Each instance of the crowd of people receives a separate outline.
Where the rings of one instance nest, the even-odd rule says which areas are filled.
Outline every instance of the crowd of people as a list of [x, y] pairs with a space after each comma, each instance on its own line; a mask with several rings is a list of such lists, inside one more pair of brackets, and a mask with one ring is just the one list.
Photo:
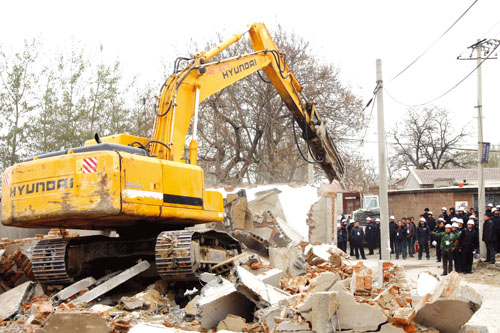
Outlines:
[[[472, 208], [468, 210], [461, 206], [456, 212], [454, 207], [448, 208], [442, 206], [441, 213], [436, 217], [427, 207], [416, 222], [413, 217], [406, 217], [396, 220], [394, 216], [389, 217], [389, 237], [391, 254], [395, 254], [396, 259], [418, 256], [418, 260], [422, 260], [424, 253], [427, 260], [431, 259], [431, 249], [435, 249], [436, 262], [442, 262], [444, 276], [454, 270], [466, 274], [472, 273], [472, 265], [474, 256], [479, 257], [479, 221], [476, 211]], [[367, 217], [364, 228], [360, 226], [360, 222], [352, 219], [342, 218], [337, 227], [337, 244], [346, 254], [348, 243], [350, 255], [358, 258], [366, 259], [364, 248], [364, 241], [366, 241], [369, 255], [373, 255], [375, 250], [380, 249], [381, 231], [379, 218]], [[483, 231], [481, 240], [486, 244], [486, 261], [491, 264], [495, 264], [495, 254], [500, 252], [500, 205], [489, 204], [483, 218]]]

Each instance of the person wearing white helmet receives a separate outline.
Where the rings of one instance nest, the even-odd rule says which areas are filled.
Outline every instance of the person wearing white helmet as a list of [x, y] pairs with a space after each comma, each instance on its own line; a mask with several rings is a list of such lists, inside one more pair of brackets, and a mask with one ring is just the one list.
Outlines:
[[458, 249], [459, 257], [461, 261], [460, 266], [461, 270], [464, 274], [468, 274], [472, 273], [473, 254], [478, 252], [479, 246], [479, 241], [478, 232], [474, 228], [474, 223], [471, 219], [467, 223], [467, 228], [462, 231], [459, 238], [458, 243]]
[[456, 249], [456, 242], [458, 241], [456, 235], [451, 231], [452, 227], [450, 224], [445, 224], [445, 232], [434, 233], [435, 235], [441, 238], [440, 246], [442, 255], [443, 267], [443, 277], [449, 273], [453, 270], [453, 254]]
[[397, 225], [395, 221], [395, 217], [391, 215], [389, 219], [389, 230], [390, 242], [391, 254], [394, 254], [395, 252], [395, 241]]
[[487, 208], [485, 212], [485, 214], [487, 214], [490, 218], [493, 214], [492, 215], [492, 210], [494, 207], [495, 206], [491, 203], [490, 202], [487, 206]]
[[461, 206], [460, 208], [459, 206], [457, 217], [458, 219], [462, 219], [462, 223], [466, 223], [468, 220], [468, 218], [466, 212], [465, 207]]
[[427, 260], [431, 259], [430, 258], [429, 249], [429, 243], [431, 238], [430, 235], [430, 229], [426, 223], [425, 218], [421, 217], [423, 218], [420, 218], [419, 225], [416, 229], [416, 241], [418, 245], [418, 260], [421, 260], [422, 258], [423, 251], [425, 250]]
[[372, 255], [374, 254], [374, 250], [376, 247], [376, 243], [377, 239], [375, 223], [371, 218], [367, 218], [367, 224], [365, 229], [365, 233], [368, 247], [369, 251], [368, 255]]
[[[461, 218], [457, 218], [456, 222], [452, 222], [452, 231], [456, 236], [456, 241], [458, 244], [458, 240], [462, 232], [463, 221]], [[462, 264], [461, 253], [457, 250], [453, 252], [453, 258], [456, 272], [462, 272], [462, 267], [461, 262]]]
[[347, 227], [348, 234], [347, 232], [349, 245], [350, 251], [350, 255], [351, 257], [354, 256], [354, 248], [352, 244], [351, 235], [350, 236], [351, 231], [354, 226], [355, 222], [354, 219], [352, 219]]
[[438, 221], [438, 224], [433, 231], [432, 229], [431, 232], [435, 232], [436, 234], [432, 235], [434, 240], [432, 241], [436, 243], [436, 260], [437, 262], [441, 262], [442, 255], [441, 252], [440, 241], [441, 243], [441, 237], [437, 235], [442, 232], [445, 232], [445, 226], [446, 222], [442, 219]]
[[443, 218], [446, 222], [448, 219], [448, 217], [447, 208], [443, 206], [441, 209], [441, 214], [437, 217], [439, 218]]
[[[428, 210], [428, 208], [425, 209], [429, 211], [427, 211], [426, 214], [421, 215], [426, 219], [427, 224], [431, 230], [434, 230], [437, 224], [435, 219], [434, 219], [432, 211]], [[432, 239], [434, 238], [432, 237], [431, 237]], [[431, 246], [432, 248], [432, 245]]]

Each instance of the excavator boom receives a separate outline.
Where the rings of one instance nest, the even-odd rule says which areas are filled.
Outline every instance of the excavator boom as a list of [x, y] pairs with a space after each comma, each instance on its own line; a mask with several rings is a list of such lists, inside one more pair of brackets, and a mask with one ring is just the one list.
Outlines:
[[[152, 148], [152, 153], [161, 158], [174, 161], [180, 161], [183, 155], [185, 140], [192, 117], [197, 121], [198, 106], [204, 99], [254, 73], [259, 70], [263, 70], [285, 103], [300, 128], [314, 158], [320, 164], [330, 182], [335, 179], [340, 181], [344, 171], [344, 166], [335, 145], [329, 137], [326, 128], [326, 124], [321, 118], [314, 104], [305, 102], [301, 96], [302, 87], [291, 70], [285, 62], [277, 47], [272, 40], [266, 27], [261, 22], [250, 25], [248, 31], [254, 49], [253, 53], [241, 55], [235, 57], [209, 62], [216, 56], [232, 44], [240, 40], [242, 35], [236, 34], [211, 50], [199, 54], [182, 70], [172, 75], [167, 81], [163, 89], [156, 120]], [[197, 144], [195, 134], [194, 141], [190, 146], [190, 163], [196, 164], [196, 154]]]

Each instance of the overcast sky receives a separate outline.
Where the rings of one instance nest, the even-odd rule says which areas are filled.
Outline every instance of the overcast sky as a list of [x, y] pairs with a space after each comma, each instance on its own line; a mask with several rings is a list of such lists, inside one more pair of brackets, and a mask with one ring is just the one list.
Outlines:
[[[385, 86], [393, 97], [408, 105], [424, 103], [442, 94], [468, 74], [476, 65], [475, 61], [457, 61], [457, 55], [469, 56], [467, 48], [479, 38], [500, 38], [500, 0], [479, 0], [454, 28], [411, 68], [393, 82], [389, 80], [412, 61], [444, 32], [474, 1], [470, 0], [430, 0], [408, 1], [401, 0], [299, 1], [110, 1], [39, 1], [0, 1], [0, 45], [14, 49], [21, 46], [23, 39], [39, 38], [47, 49], [64, 49], [70, 45], [72, 39], [81, 41], [89, 48], [97, 48], [102, 44], [109, 59], [119, 58], [125, 75], [140, 74], [143, 80], [160, 82], [163, 64], [170, 70], [174, 61], [192, 40], [201, 45], [208, 41], [215, 41], [219, 32], [228, 35], [243, 30], [246, 24], [259, 21], [265, 23], [271, 31], [279, 23], [288, 31], [293, 31], [311, 42], [311, 53], [337, 66], [341, 72], [341, 77], [365, 102], [369, 99], [375, 86], [375, 61], [382, 58]], [[473, 74], [457, 88], [433, 104], [449, 109], [458, 127], [467, 125], [471, 135], [464, 146], [471, 149], [477, 142], [477, 76]], [[499, 126], [500, 122], [500, 60], [487, 60], [483, 66], [484, 141], [500, 144]], [[387, 129], [403, 116], [407, 108], [395, 102], [386, 94], [384, 98]], [[376, 110], [374, 110], [365, 144], [364, 151], [373, 152], [376, 147]]]

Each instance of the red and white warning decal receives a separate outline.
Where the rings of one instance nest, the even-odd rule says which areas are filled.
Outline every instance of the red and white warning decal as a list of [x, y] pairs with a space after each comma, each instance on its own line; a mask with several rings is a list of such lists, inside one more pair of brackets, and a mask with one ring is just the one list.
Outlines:
[[83, 173], [95, 173], [97, 170], [97, 157], [90, 157], [92, 158], [87, 158], [83, 159], [82, 170]]
[[8, 173], [9, 172], [4, 172], [2, 175], [2, 186], [5, 187], [9, 185], [10, 183], [10, 177]]

